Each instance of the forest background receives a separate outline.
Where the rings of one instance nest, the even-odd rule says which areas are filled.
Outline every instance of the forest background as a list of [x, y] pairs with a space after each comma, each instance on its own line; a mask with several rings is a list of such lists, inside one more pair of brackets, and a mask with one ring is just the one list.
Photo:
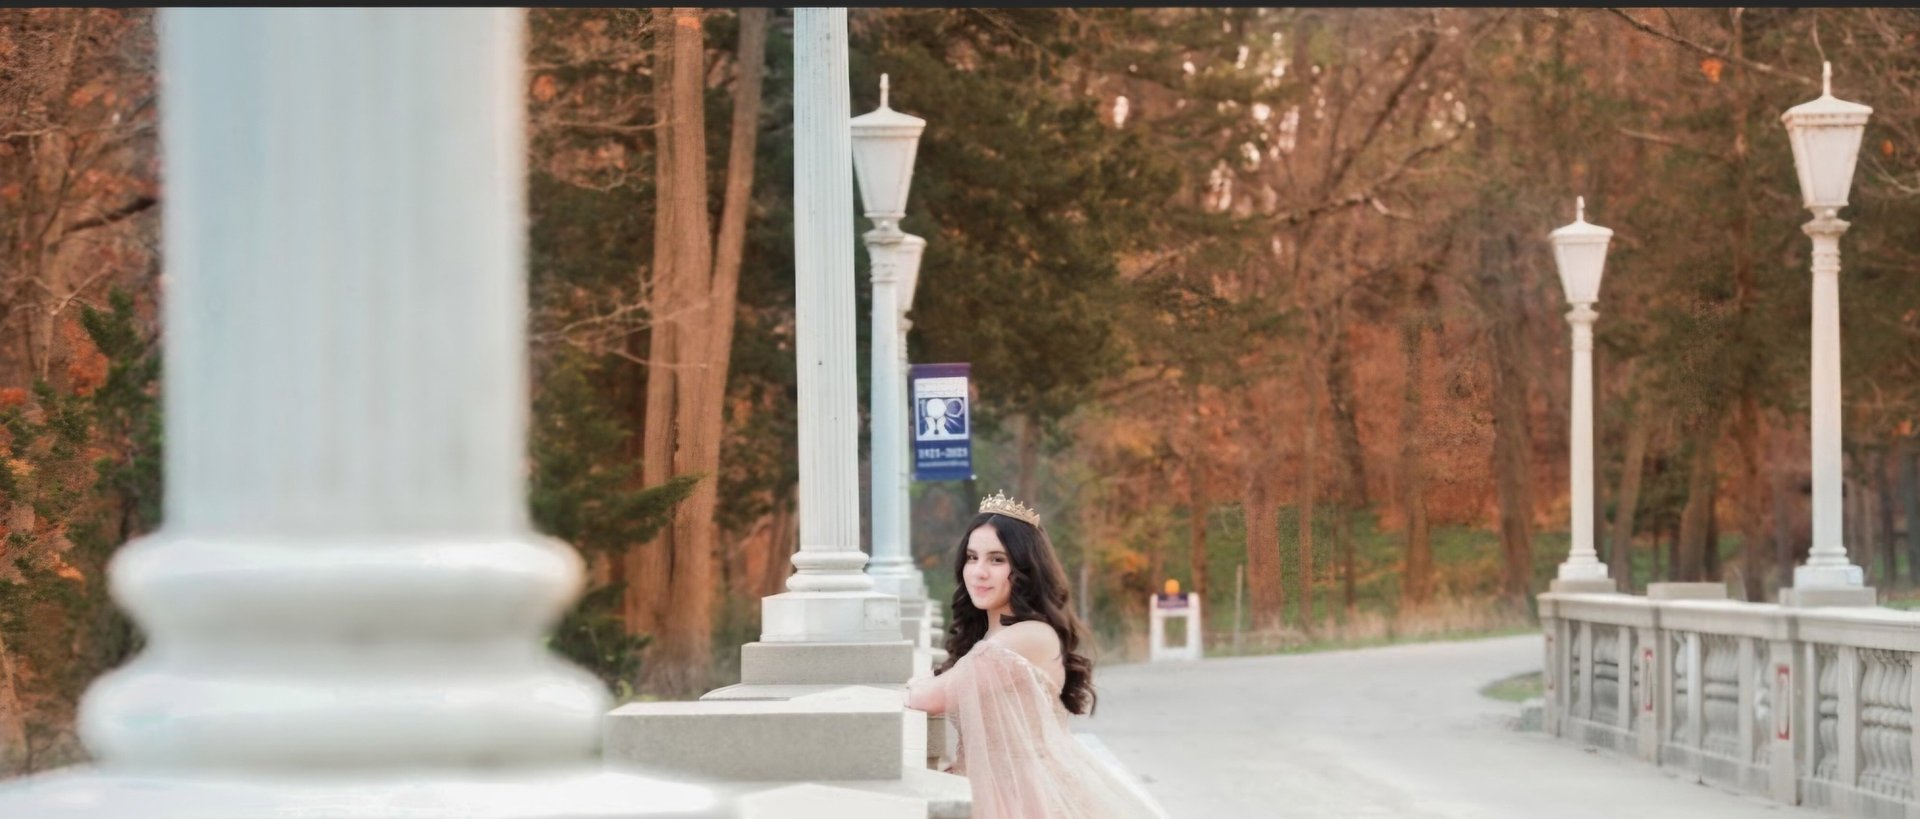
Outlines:
[[[1920, 13], [1891, 9], [1428, 9], [854, 10], [850, 13], [854, 112], [876, 106], [880, 72], [892, 75], [892, 106], [927, 119], [905, 229], [929, 239], [909, 339], [914, 362], [971, 361], [978, 395], [977, 482], [915, 485], [913, 548], [939, 598], [952, 593], [950, 554], [979, 495], [1004, 488], [1042, 509], [1108, 662], [1139, 651], [1146, 596], [1170, 576], [1204, 597], [1214, 652], [1517, 629], [1567, 547], [1567, 326], [1545, 233], [1571, 219], [1574, 195], [1616, 233], [1601, 297], [1596, 356], [1601, 549], [1623, 589], [1663, 579], [1725, 580], [1736, 598], [1768, 599], [1808, 549], [1808, 240], [1780, 112], [1819, 93], [1820, 61], [1834, 61], [1836, 94], [1874, 106], [1855, 182], [1842, 275], [1848, 547], [1876, 586], [1899, 598], [1920, 576]], [[597, 9], [530, 11], [527, 84], [535, 425], [530, 463], [535, 520], [589, 556], [593, 583], [553, 641], [624, 696], [683, 697], [731, 681], [736, 646], [757, 634], [758, 597], [781, 590], [795, 537], [790, 16], [785, 10]], [[152, 12], [143, 10], [0, 10], [0, 615], [0, 773], [77, 760], [73, 707], [88, 681], [138, 648], [140, 635], [108, 599], [105, 567], [115, 547], [160, 523], [159, 300], [164, 297]]]

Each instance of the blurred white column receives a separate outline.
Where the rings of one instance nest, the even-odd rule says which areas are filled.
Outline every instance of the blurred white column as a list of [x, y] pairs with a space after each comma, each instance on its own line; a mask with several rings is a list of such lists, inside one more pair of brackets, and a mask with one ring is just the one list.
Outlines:
[[608, 695], [594, 678], [547, 651], [543, 638], [582, 586], [582, 560], [568, 547], [531, 530], [525, 494], [527, 420], [523, 16], [521, 10], [189, 10], [165, 10], [159, 19], [164, 159], [166, 514], [161, 530], [122, 549], [111, 566], [112, 593], [149, 635], [145, 651], [89, 688], [80, 710], [80, 733], [98, 766], [27, 781], [0, 793], [0, 815], [153, 817], [374, 816], [417, 817], [723, 815], [727, 810], [709, 789], [604, 771], [595, 757]]

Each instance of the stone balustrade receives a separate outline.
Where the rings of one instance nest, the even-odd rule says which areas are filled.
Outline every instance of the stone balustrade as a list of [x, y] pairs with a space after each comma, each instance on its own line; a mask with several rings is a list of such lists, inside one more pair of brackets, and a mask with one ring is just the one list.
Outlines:
[[1920, 676], [1912, 673], [1920, 647], [1920, 612], [1854, 607], [1807, 608], [1703, 598], [1720, 597], [1717, 584], [1656, 584], [1650, 597], [1597, 593], [1550, 593], [1539, 596], [1545, 651], [1544, 729], [1550, 734], [1627, 753], [1662, 766], [1682, 769], [1723, 786], [1856, 817], [1920, 817], [1915, 778], [1920, 768], [1920, 738], [1913, 729], [1920, 709]]

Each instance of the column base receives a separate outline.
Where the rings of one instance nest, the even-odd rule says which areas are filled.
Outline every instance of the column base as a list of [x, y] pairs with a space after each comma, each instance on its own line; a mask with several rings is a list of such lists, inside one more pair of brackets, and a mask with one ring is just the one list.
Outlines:
[[1613, 581], [1604, 577], [1597, 579], [1582, 578], [1574, 579], [1562, 578], [1551, 580], [1549, 586], [1549, 591], [1555, 593], [1617, 593], [1618, 590]]
[[1596, 562], [1569, 562], [1559, 564], [1557, 572], [1557, 579], [1563, 581], [1593, 581], [1610, 582], [1607, 564]]
[[[740, 800], [742, 817], [835, 815], [935, 817], [965, 819], [971, 812], [971, 790], [965, 777], [927, 770], [927, 760], [945, 741], [930, 741], [931, 719], [924, 713], [903, 708], [905, 687], [840, 686], [816, 688], [783, 701], [730, 701], [717, 695], [736, 689], [765, 686], [736, 686], [714, 692], [700, 702], [631, 703], [610, 713], [605, 720], [605, 754], [611, 764], [636, 765], [722, 781], [728, 792], [747, 794]], [[834, 810], [818, 814], [781, 802], [785, 797], [807, 795]], [[874, 799], [848, 799], [848, 791], [912, 800], [913, 808], [897, 814], [906, 804]], [[872, 806], [886, 811], [866, 812], [852, 809]], [[809, 783], [798, 790], [789, 783]]]
[[1658, 582], [1648, 584], [1646, 597], [1651, 600], [1724, 600], [1729, 598], [1724, 583], [1711, 582]]
[[798, 643], [878, 643], [899, 641], [900, 604], [897, 596], [878, 592], [857, 591], [853, 592], [788, 592], [762, 598], [762, 641]]
[[928, 613], [929, 603], [923, 598], [902, 598], [901, 635], [917, 648], [926, 648], [935, 645], [935, 633]]
[[1861, 566], [1851, 564], [1831, 565], [1802, 565], [1795, 567], [1793, 589], [1856, 589], [1864, 587], [1864, 572]]
[[1796, 586], [1779, 590], [1780, 605], [1788, 607], [1799, 608], [1843, 607], [1865, 607], [1870, 608], [1878, 606], [1877, 591], [1874, 587], [1819, 587], [1803, 588]]
[[371, 819], [469, 819], [480, 816], [519, 819], [567, 819], [663, 816], [684, 817], [736, 817], [735, 799], [707, 786], [661, 780], [588, 763], [518, 774], [465, 774], [427, 770], [308, 773], [267, 776], [134, 773], [82, 766], [0, 785], [0, 816], [38, 817], [42, 819], [111, 819], [136, 816], [146, 819], [252, 819], [299, 816], [350, 816]]
[[896, 630], [890, 643], [795, 643], [759, 642], [743, 645], [740, 650], [742, 685], [853, 685], [860, 684], [903, 685], [916, 674], [914, 645], [900, 638]]
[[895, 572], [887, 571], [887, 566], [879, 569], [869, 571], [869, 576], [873, 581], [875, 591], [896, 595], [904, 600], [927, 597], [926, 585], [921, 573], [908, 567], [902, 567], [904, 571]]
[[918, 768], [925, 758], [925, 714], [903, 708], [905, 691], [845, 686], [789, 700], [777, 701], [716, 700], [631, 703], [609, 712], [604, 723], [604, 754], [609, 762], [710, 780], [741, 782], [899, 779], [909, 757]]

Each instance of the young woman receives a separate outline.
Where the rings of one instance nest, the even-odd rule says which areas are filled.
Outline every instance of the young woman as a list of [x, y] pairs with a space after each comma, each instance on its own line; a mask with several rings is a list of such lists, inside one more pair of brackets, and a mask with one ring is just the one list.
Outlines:
[[1068, 730], [1068, 714], [1091, 714], [1095, 701], [1089, 660], [1075, 651], [1085, 630], [1070, 608], [1065, 574], [1033, 509], [997, 493], [984, 500], [961, 543], [955, 569], [957, 583], [946, 644], [949, 660], [934, 676], [910, 682], [907, 706], [934, 714], [946, 714], [960, 736], [951, 771], [970, 778], [974, 819], [1133, 819], [1165, 816], [1151, 799], [1077, 741]]

